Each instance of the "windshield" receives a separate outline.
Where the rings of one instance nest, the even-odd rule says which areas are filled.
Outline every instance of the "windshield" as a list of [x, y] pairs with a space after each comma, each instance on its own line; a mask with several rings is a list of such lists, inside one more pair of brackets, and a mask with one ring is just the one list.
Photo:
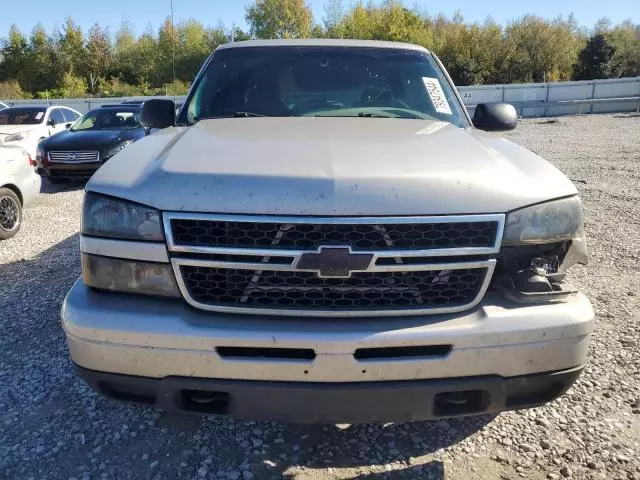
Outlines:
[[0, 125], [34, 125], [41, 124], [44, 120], [46, 108], [32, 107], [11, 107], [4, 109], [0, 109]]
[[139, 109], [100, 108], [89, 112], [76, 121], [70, 130], [74, 131], [85, 130], [123, 130], [128, 129], [141, 128], [139, 121]]
[[187, 124], [206, 118], [265, 116], [322, 116], [383, 117], [409, 119], [433, 119], [449, 122], [465, 128], [469, 125], [457, 98], [434, 58], [429, 53], [410, 50], [382, 48], [328, 47], [238, 47], [217, 51], [188, 99], [186, 108], [182, 109], [178, 123]]

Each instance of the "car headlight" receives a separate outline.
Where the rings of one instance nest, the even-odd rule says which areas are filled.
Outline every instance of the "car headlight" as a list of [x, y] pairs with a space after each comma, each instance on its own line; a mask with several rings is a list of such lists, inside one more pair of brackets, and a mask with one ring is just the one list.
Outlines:
[[28, 138], [28, 133], [26, 132], [19, 132], [21, 133], [17, 133], [6, 136], [4, 140], [5, 144], [7, 142], [20, 141], [24, 140]]
[[100, 195], [90, 192], [86, 192], [84, 200], [82, 226], [82, 233], [87, 235], [122, 239], [156, 241], [164, 241], [164, 236], [160, 212], [156, 209], [128, 201]]
[[109, 159], [132, 143], [133, 143], [133, 140], [127, 140], [127, 141], [120, 143], [117, 145], [111, 148], [104, 153], [102, 157], [103, 160]]
[[578, 195], [568, 198], [542, 203], [511, 212], [507, 215], [503, 237], [502, 245], [517, 245], [554, 243], [569, 240], [583, 238], [582, 204]]
[[170, 264], [143, 262], [92, 255], [82, 253], [82, 266], [83, 280], [86, 285], [97, 289], [147, 295], [171, 297], [179, 297], [180, 295]]

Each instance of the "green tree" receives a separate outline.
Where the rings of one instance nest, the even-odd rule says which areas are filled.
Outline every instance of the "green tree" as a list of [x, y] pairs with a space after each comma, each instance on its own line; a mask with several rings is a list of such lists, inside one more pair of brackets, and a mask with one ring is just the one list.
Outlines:
[[0, 98], [7, 100], [16, 99], [28, 98], [30, 96], [24, 92], [21, 87], [17, 80], [10, 80], [8, 81], [0, 81]]
[[138, 42], [135, 36], [132, 26], [126, 22], [121, 24], [115, 35], [115, 39], [113, 47], [113, 57], [109, 76], [120, 78], [123, 82], [132, 84], [138, 83], [142, 80], [140, 74], [141, 66], [137, 57]]
[[[229, 42], [233, 40], [234, 42], [250, 40], [252, 36], [238, 27], [233, 26], [225, 36], [224, 41], [217, 41], [214, 48], [224, 43]], [[217, 38], [220, 39], [220, 37]]]
[[15, 24], [10, 27], [8, 39], [3, 42], [3, 46], [0, 50], [0, 79], [20, 81], [23, 77], [24, 71], [27, 65], [29, 56], [28, 43], [26, 38]]
[[47, 34], [44, 28], [41, 24], [37, 24], [34, 28], [31, 35], [28, 48], [27, 62], [20, 74], [20, 81], [22, 88], [33, 94], [40, 91], [46, 91], [54, 89], [58, 87], [61, 80], [62, 72], [56, 67], [59, 61], [53, 41]]
[[616, 26], [606, 33], [607, 40], [611, 43], [615, 50], [612, 61], [613, 65], [613, 71], [618, 76], [625, 77], [640, 76], [640, 25], [635, 25], [629, 19], [621, 24]]
[[325, 30], [328, 36], [332, 36], [333, 29], [337, 27], [341, 22], [345, 16], [345, 12], [344, 5], [342, 0], [328, 0], [324, 5], [325, 16], [323, 20]]
[[313, 22], [311, 8], [302, 0], [256, 0], [254, 4], [246, 8], [246, 20], [250, 27], [251, 34], [259, 39], [282, 38], [309, 38]]
[[575, 66], [574, 77], [575, 80], [585, 80], [609, 78], [614, 74], [615, 65], [613, 61], [616, 50], [614, 46], [608, 41], [605, 35], [601, 33], [597, 33], [588, 39], [587, 43], [583, 50], [578, 54], [578, 61]]
[[577, 48], [577, 44], [571, 41], [570, 26], [560, 19], [550, 22], [535, 16], [527, 15], [511, 23], [505, 29], [503, 53], [506, 57], [503, 66], [506, 81], [539, 82], [570, 78]]
[[100, 81], [104, 79], [111, 66], [112, 56], [110, 37], [107, 30], [103, 29], [100, 25], [96, 23], [89, 29], [86, 45], [86, 55], [84, 65], [84, 71], [89, 93], [94, 94], [98, 92]]
[[[189, 20], [178, 26], [178, 45], [176, 63], [176, 79], [187, 81], [191, 81], [197, 73], [203, 62], [211, 51], [210, 42], [213, 37], [204, 27], [201, 23], [194, 20]], [[223, 29], [221, 33], [224, 35]]]
[[137, 79], [135, 83], [149, 83], [157, 81], [157, 74], [161, 67], [161, 59], [159, 55], [158, 42], [150, 29], [140, 36], [136, 44], [135, 52], [134, 56], [136, 68], [136, 73]]
[[62, 75], [65, 73], [70, 73], [74, 75], [80, 75], [82, 71], [85, 59], [84, 38], [81, 28], [69, 17], [67, 17], [61, 31], [57, 34], [56, 47], [59, 55], [57, 69], [61, 71]]

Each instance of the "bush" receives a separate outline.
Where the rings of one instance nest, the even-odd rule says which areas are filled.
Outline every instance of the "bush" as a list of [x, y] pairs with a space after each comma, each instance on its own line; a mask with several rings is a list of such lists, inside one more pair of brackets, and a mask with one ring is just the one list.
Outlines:
[[44, 99], [80, 98], [87, 97], [87, 84], [84, 78], [75, 76], [68, 72], [64, 74], [60, 87], [48, 90], [36, 92], [35, 98]]
[[183, 95], [187, 94], [190, 86], [189, 82], [178, 80], [173, 81], [175, 82], [165, 84], [164, 86], [159, 88], [155, 90], [155, 95], [163, 95], [170, 96], [177, 95], [175, 96]]
[[117, 78], [113, 78], [101, 82], [99, 91], [97, 97], [128, 97], [143, 96], [152, 94], [147, 84], [134, 85], [126, 83]]
[[31, 96], [24, 92], [21, 87], [17, 81], [8, 80], [10, 81], [6, 81], [0, 82], [0, 99], [10, 100], [31, 98]]

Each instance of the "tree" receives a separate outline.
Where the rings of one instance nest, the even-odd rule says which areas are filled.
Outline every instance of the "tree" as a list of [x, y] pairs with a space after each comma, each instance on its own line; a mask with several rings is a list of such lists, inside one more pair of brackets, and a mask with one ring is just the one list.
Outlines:
[[103, 29], [96, 23], [89, 29], [86, 47], [86, 56], [84, 64], [84, 71], [87, 82], [89, 93], [97, 93], [99, 86], [99, 82], [104, 78], [110, 67], [112, 59], [110, 38], [107, 30]]
[[11, 80], [9, 81], [0, 81], [0, 98], [9, 100], [13, 99], [17, 99], [28, 98], [28, 96], [22, 89], [19, 83], [15, 80]]
[[343, 2], [342, 0], [328, 0], [324, 5], [325, 16], [323, 20], [325, 31], [329, 32], [329, 36], [331, 36], [331, 31], [340, 24], [344, 17], [345, 13]]
[[511, 23], [505, 29], [503, 54], [506, 56], [503, 64], [506, 82], [516, 81], [533, 82], [540, 82], [570, 78], [577, 46], [572, 40], [570, 26], [560, 19], [550, 22], [535, 16], [527, 15]]
[[62, 79], [61, 84], [57, 92], [54, 92], [55, 95], [63, 98], [77, 98], [84, 97], [87, 93], [87, 83], [85, 79], [70, 72], [65, 72]]
[[309, 38], [312, 28], [312, 15], [310, 7], [305, 4], [304, 0], [256, 0], [254, 5], [247, 7], [245, 18], [250, 27], [251, 34], [259, 39], [280, 38]]
[[19, 81], [22, 77], [28, 61], [28, 45], [27, 40], [15, 24], [10, 27], [8, 39], [0, 51], [0, 57], [2, 61], [0, 64], [0, 79]]
[[[158, 82], [158, 72], [164, 69], [160, 67], [162, 60], [159, 55], [158, 43], [152, 31], [149, 28], [138, 40], [136, 45], [134, 59], [135, 57], [135, 69], [137, 77], [136, 83], [145, 83]], [[159, 85], [162, 83], [155, 83], [154, 84]]]
[[75, 75], [80, 75], [82, 70], [85, 59], [84, 42], [84, 37], [81, 28], [69, 17], [67, 17], [63, 26], [62, 31], [58, 33], [56, 41], [56, 46], [59, 58], [57, 69], [61, 71], [61, 75], [68, 73]]
[[616, 51], [614, 46], [608, 41], [604, 34], [598, 33], [590, 37], [584, 49], [580, 51], [575, 68], [574, 75], [574, 80], [586, 80], [608, 78], [613, 75], [614, 65], [613, 59]]
[[44, 28], [41, 24], [37, 24], [34, 28], [31, 35], [28, 48], [27, 62], [19, 76], [22, 88], [34, 94], [40, 91], [45, 91], [57, 88], [61, 82], [62, 73], [57, 67], [60, 58], [56, 55], [56, 50], [52, 40], [47, 34]]
[[[179, 43], [178, 46], [176, 64], [176, 78], [185, 81], [191, 81], [197, 73], [203, 62], [211, 51], [210, 42], [216, 36], [207, 31], [201, 23], [194, 20], [190, 20], [179, 25], [178, 30]], [[220, 33], [224, 36], [224, 30], [221, 29]]]
[[157, 85], [161, 85], [173, 81], [173, 63], [174, 55], [177, 51], [178, 35], [178, 31], [172, 23], [170, 17], [167, 17], [158, 32], [157, 49], [157, 62], [155, 75], [152, 75], [152, 82]]
[[640, 76], [640, 25], [635, 25], [628, 20], [606, 32], [606, 37], [615, 50], [612, 61], [613, 64], [612, 73], [618, 76], [627, 77]]
[[140, 69], [141, 65], [138, 64], [137, 53], [138, 43], [131, 25], [123, 22], [115, 35], [115, 40], [113, 48], [113, 57], [111, 67], [111, 71], [109, 76], [118, 77], [125, 82], [131, 84], [141, 82]]

